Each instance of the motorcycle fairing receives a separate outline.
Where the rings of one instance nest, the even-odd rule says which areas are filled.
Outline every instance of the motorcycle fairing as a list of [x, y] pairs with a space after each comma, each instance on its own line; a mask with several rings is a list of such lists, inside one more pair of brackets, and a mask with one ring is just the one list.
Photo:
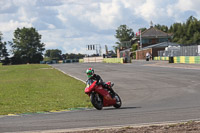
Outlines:
[[95, 86], [97, 81], [94, 81], [90, 86], [85, 88], [85, 93], [91, 93]]
[[100, 86], [96, 88], [95, 87], [95, 91], [100, 94], [103, 98], [103, 106], [105, 107], [106, 106], [110, 106], [114, 104], [116, 104], [116, 99], [113, 99], [109, 93], [107, 93], [109, 92], [104, 89], [102, 88], [104, 87]]

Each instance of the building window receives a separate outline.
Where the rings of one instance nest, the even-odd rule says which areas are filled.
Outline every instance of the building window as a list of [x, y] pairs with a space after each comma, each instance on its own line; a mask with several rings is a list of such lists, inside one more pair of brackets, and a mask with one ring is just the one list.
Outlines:
[[150, 40], [149, 42], [149, 39], [142, 39], [142, 43], [145, 44], [149, 44]]
[[168, 39], [166, 38], [159, 38], [159, 43], [163, 42], [167, 42]]

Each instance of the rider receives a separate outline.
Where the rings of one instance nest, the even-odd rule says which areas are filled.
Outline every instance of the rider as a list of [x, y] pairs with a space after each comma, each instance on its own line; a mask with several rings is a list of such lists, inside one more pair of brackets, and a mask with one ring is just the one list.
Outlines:
[[112, 87], [110, 87], [104, 82], [103, 82], [102, 78], [98, 75], [94, 73], [94, 69], [92, 68], [90, 68], [86, 70], [86, 73], [88, 77], [88, 80], [96, 80], [98, 85], [102, 85], [104, 89], [105, 87], [107, 89], [111, 92], [111, 96], [114, 96], [115, 94], [114, 89], [113, 91]]

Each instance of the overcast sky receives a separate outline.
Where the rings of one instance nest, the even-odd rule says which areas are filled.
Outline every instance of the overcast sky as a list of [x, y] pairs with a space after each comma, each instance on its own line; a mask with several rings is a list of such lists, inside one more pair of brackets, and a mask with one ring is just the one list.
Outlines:
[[117, 40], [114, 36], [115, 35], [115, 31], [120, 25], [125, 24], [135, 32], [140, 28], [143, 27], [149, 28], [150, 22], [151, 20], [155, 26], [155, 24], [167, 25], [168, 26], [176, 22], [185, 22], [188, 17], [192, 15], [198, 19], [200, 19], [200, 0], [0, 0], [0, 30], [3, 34], [4, 41], [11, 41], [13, 37], [13, 33], [17, 27], [34, 27], [42, 36], [42, 42], [46, 44], [45, 49], [60, 49], [64, 53], [87, 53], [86, 49], [86, 45], [93, 44], [100, 44], [104, 51], [105, 44], [106, 46], [107, 44], [110, 51]]

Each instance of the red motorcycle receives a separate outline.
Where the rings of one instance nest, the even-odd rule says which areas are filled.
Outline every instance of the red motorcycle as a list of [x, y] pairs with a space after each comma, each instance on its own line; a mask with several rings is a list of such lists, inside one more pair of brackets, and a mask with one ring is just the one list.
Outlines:
[[[112, 97], [108, 89], [104, 89], [102, 85], [96, 85], [97, 81], [92, 81], [88, 80], [87, 83], [87, 87], [85, 88], [85, 92], [90, 98], [92, 104], [97, 110], [101, 110], [103, 107], [114, 106], [116, 108], [120, 108], [122, 104], [121, 100], [118, 94], [116, 92]], [[111, 87], [115, 84], [111, 84], [111, 82], [107, 82], [108, 87]]]

